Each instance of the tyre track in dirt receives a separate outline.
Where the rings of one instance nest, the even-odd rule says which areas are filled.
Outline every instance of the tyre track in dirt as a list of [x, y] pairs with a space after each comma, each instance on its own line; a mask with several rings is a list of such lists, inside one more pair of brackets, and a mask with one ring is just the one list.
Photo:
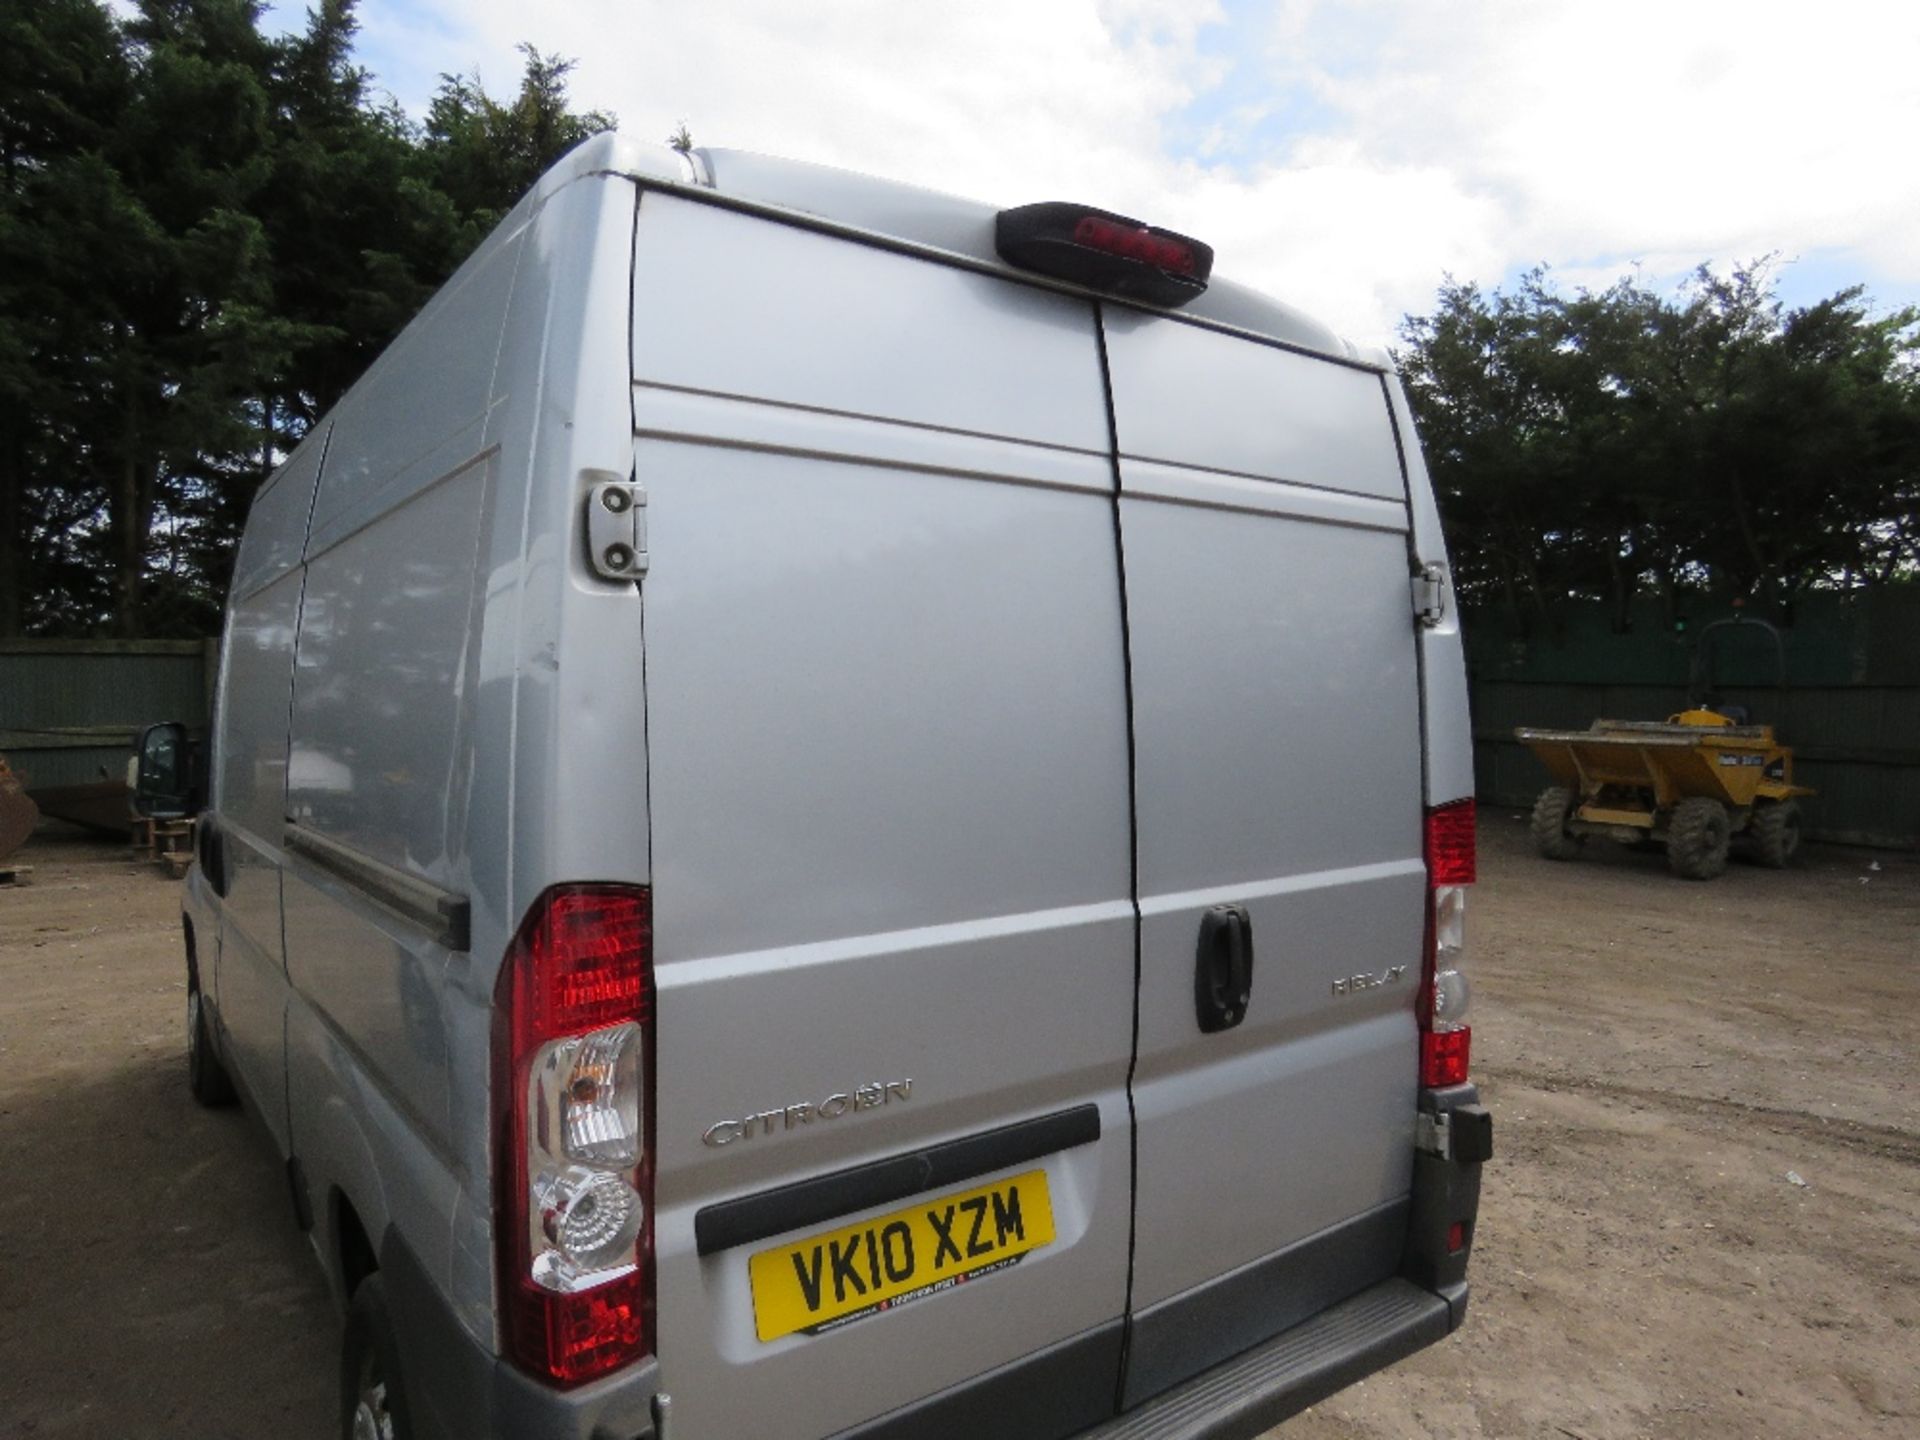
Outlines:
[[1628, 1085], [1561, 1072], [1483, 1063], [1475, 1068], [1482, 1083], [1507, 1081], [1545, 1091], [1572, 1091], [1626, 1101], [1649, 1109], [1745, 1122], [1757, 1122], [1768, 1131], [1826, 1143], [1876, 1157], [1920, 1168], [1920, 1135], [1900, 1128], [1723, 1098]]

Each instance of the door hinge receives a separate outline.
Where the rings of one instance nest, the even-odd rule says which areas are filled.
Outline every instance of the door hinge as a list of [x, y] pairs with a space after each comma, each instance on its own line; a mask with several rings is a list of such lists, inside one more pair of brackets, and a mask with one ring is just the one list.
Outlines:
[[596, 575], [612, 580], [637, 580], [648, 568], [645, 491], [640, 486], [627, 480], [595, 482], [586, 494], [589, 561]]
[[1440, 565], [1430, 564], [1423, 566], [1411, 579], [1413, 611], [1418, 624], [1433, 628], [1443, 621], [1445, 614], [1446, 578], [1444, 569]]

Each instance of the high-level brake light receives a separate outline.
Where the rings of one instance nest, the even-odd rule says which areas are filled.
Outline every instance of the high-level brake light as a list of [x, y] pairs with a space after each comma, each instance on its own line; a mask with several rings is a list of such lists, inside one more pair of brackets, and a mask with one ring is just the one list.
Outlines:
[[1076, 243], [1113, 255], [1142, 262], [1179, 275], [1193, 275], [1197, 258], [1192, 243], [1146, 227], [1123, 224], [1093, 215], [1084, 215], [1075, 224], [1073, 238]]
[[1419, 1082], [1423, 1087], [1438, 1088], [1467, 1082], [1471, 1035], [1468, 1019], [1470, 989], [1463, 970], [1465, 889], [1475, 879], [1475, 807], [1471, 798], [1428, 810], [1425, 820], [1425, 856], [1428, 874], [1429, 904], [1422, 983], [1417, 1004], [1420, 1034]]
[[645, 888], [608, 885], [556, 886], [536, 901], [508, 954], [497, 986], [494, 1043], [495, 1168], [499, 1285], [508, 1353], [518, 1365], [551, 1383], [570, 1386], [606, 1373], [651, 1352], [652, 1290], [651, 1070], [653, 1042], [650, 894]]
[[1121, 296], [1168, 306], [1182, 305], [1206, 290], [1213, 259], [1212, 248], [1196, 240], [1107, 211], [1061, 202], [1044, 202], [1001, 211], [996, 222], [996, 250], [1009, 263]]

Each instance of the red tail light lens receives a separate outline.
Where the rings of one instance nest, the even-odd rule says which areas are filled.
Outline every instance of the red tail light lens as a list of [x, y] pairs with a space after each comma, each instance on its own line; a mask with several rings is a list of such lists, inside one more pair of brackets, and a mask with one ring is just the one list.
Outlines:
[[1429, 1031], [1421, 1035], [1420, 1084], [1425, 1088], [1441, 1088], [1465, 1083], [1468, 1079], [1471, 1037], [1470, 1027], [1439, 1033]]
[[1466, 1083], [1472, 1034], [1468, 1022], [1470, 988], [1463, 968], [1465, 889], [1475, 877], [1475, 813], [1472, 799], [1429, 809], [1425, 825], [1425, 850], [1429, 887], [1423, 981], [1417, 1004], [1420, 1033], [1419, 1084], [1428, 1089]]
[[494, 1081], [498, 1289], [508, 1354], [517, 1365], [554, 1384], [571, 1385], [603, 1375], [650, 1352], [652, 1293], [652, 984], [649, 891], [635, 886], [556, 886], [533, 905], [504, 963], [496, 991]]
[[1475, 826], [1476, 822], [1475, 802], [1470, 798], [1431, 809], [1426, 814], [1425, 851], [1430, 885], [1465, 885], [1474, 883], [1476, 868]]

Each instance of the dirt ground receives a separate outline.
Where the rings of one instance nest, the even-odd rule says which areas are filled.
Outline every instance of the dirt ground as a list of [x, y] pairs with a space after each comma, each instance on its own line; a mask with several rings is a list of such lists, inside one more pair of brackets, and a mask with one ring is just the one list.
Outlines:
[[[1705, 886], [1671, 879], [1660, 859], [1595, 842], [1585, 863], [1558, 866], [1532, 856], [1517, 816], [1486, 817], [1469, 935], [1476, 995], [1474, 1071], [1496, 1116], [1496, 1159], [1486, 1168], [1469, 1323], [1457, 1336], [1319, 1406], [1275, 1433], [1277, 1440], [1385, 1440], [1389, 1437], [1910, 1437], [1920, 1434], [1920, 860], [1823, 848], [1784, 876], [1740, 864]], [[28, 884], [0, 891], [0, 1436], [321, 1438], [334, 1432], [336, 1323], [264, 1142], [238, 1112], [201, 1112], [186, 1097], [181, 1054], [184, 994], [174, 885], [115, 846], [42, 836], [16, 858], [35, 867]]]

